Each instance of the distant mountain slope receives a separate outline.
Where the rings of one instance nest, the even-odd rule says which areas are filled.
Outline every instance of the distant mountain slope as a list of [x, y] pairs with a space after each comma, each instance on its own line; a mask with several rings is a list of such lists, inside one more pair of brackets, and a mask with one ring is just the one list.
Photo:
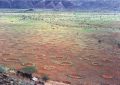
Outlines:
[[119, 11], [120, 9], [120, 0], [0, 0], [0, 8], [15, 8], [19, 9], [38, 8], [54, 9], [73, 9], [88, 10], [106, 10]]
[[88, 10], [92, 9], [96, 10], [94, 9], [101, 10], [109, 10], [116, 11], [120, 10], [120, 0], [85, 0], [87, 1], [84, 0], [82, 1], [77, 2], [81, 4], [77, 4], [77, 6], [76, 4], [77, 8], [82, 9], [87, 9]]
[[65, 0], [0, 0], [0, 8], [19, 8], [17, 9], [26, 8], [59, 8], [58, 7], [58, 5], [60, 6], [59, 4], [62, 4], [61, 7], [59, 7], [60, 8], [64, 8], [62, 7], [67, 8], [71, 7], [69, 6], [74, 6], [71, 1]]

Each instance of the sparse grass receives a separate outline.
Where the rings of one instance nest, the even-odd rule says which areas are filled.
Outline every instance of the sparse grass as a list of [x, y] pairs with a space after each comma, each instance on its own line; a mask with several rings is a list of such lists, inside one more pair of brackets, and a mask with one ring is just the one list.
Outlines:
[[[114, 16], [112, 15], [107, 15], [99, 14], [92, 16], [91, 17], [91, 13], [85, 14], [87, 13], [76, 13], [76, 16], [74, 13], [70, 13], [68, 17], [68, 14], [63, 12], [60, 14], [52, 12], [48, 14], [47, 12], [41, 12], [39, 13], [20, 13], [22, 14], [18, 13], [12, 13], [4, 15], [5, 14], [1, 14], [3, 19], [5, 19], [4, 23], [9, 25], [18, 30], [29, 28], [29, 29], [34, 27], [34, 28], [45, 30], [47, 30], [52, 27], [50, 26], [53, 24], [56, 28], [56, 26], [60, 27], [59, 26], [64, 28], [65, 27], [69, 28], [69, 30], [71, 30], [75, 28], [79, 28], [80, 26], [84, 24], [85, 25], [89, 25], [89, 27], [97, 26], [100, 27], [109, 26], [113, 21], [120, 20], [120, 16], [119, 14]], [[21, 29], [18, 29], [19, 28]]]

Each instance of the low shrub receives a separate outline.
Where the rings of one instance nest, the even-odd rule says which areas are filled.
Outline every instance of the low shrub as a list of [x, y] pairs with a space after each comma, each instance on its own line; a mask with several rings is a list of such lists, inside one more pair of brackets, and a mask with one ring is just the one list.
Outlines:
[[43, 81], [46, 82], [50, 79], [49, 78], [48, 75], [43, 75], [42, 78]]

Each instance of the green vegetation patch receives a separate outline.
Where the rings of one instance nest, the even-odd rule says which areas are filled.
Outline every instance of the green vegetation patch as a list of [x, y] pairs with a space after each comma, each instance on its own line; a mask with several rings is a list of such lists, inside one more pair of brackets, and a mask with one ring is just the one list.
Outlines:
[[25, 73], [35, 73], [37, 70], [35, 66], [28, 66], [21, 69], [21, 71]]
[[0, 65], [0, 73], [4, 73], [8, 72], [9, 68], [5, 67], [4, 65]]

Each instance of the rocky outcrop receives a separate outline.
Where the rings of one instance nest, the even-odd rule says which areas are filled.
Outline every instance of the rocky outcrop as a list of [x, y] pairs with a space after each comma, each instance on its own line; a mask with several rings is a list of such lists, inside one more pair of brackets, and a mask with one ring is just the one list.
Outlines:
[[[35, 81], [30, 81], [26, 79], [25, 81], [25, 79], [21, 79], [17, 77], [14, 76], [14, 77], [7, 74], [0, 74], [0, 85], [36, 85]], [[49, 80], [48, 82], [36, 84], [39, 85], [69, 85], [71, 84], [67, 84], [60, 82], [53, 81]]]
[[0, 85], [35, 85], [35, 83], [31, 81], [31, 82], [27, 80], [23, 80], [18, 78], [12, 77], [6, 74], [0, 74]]

